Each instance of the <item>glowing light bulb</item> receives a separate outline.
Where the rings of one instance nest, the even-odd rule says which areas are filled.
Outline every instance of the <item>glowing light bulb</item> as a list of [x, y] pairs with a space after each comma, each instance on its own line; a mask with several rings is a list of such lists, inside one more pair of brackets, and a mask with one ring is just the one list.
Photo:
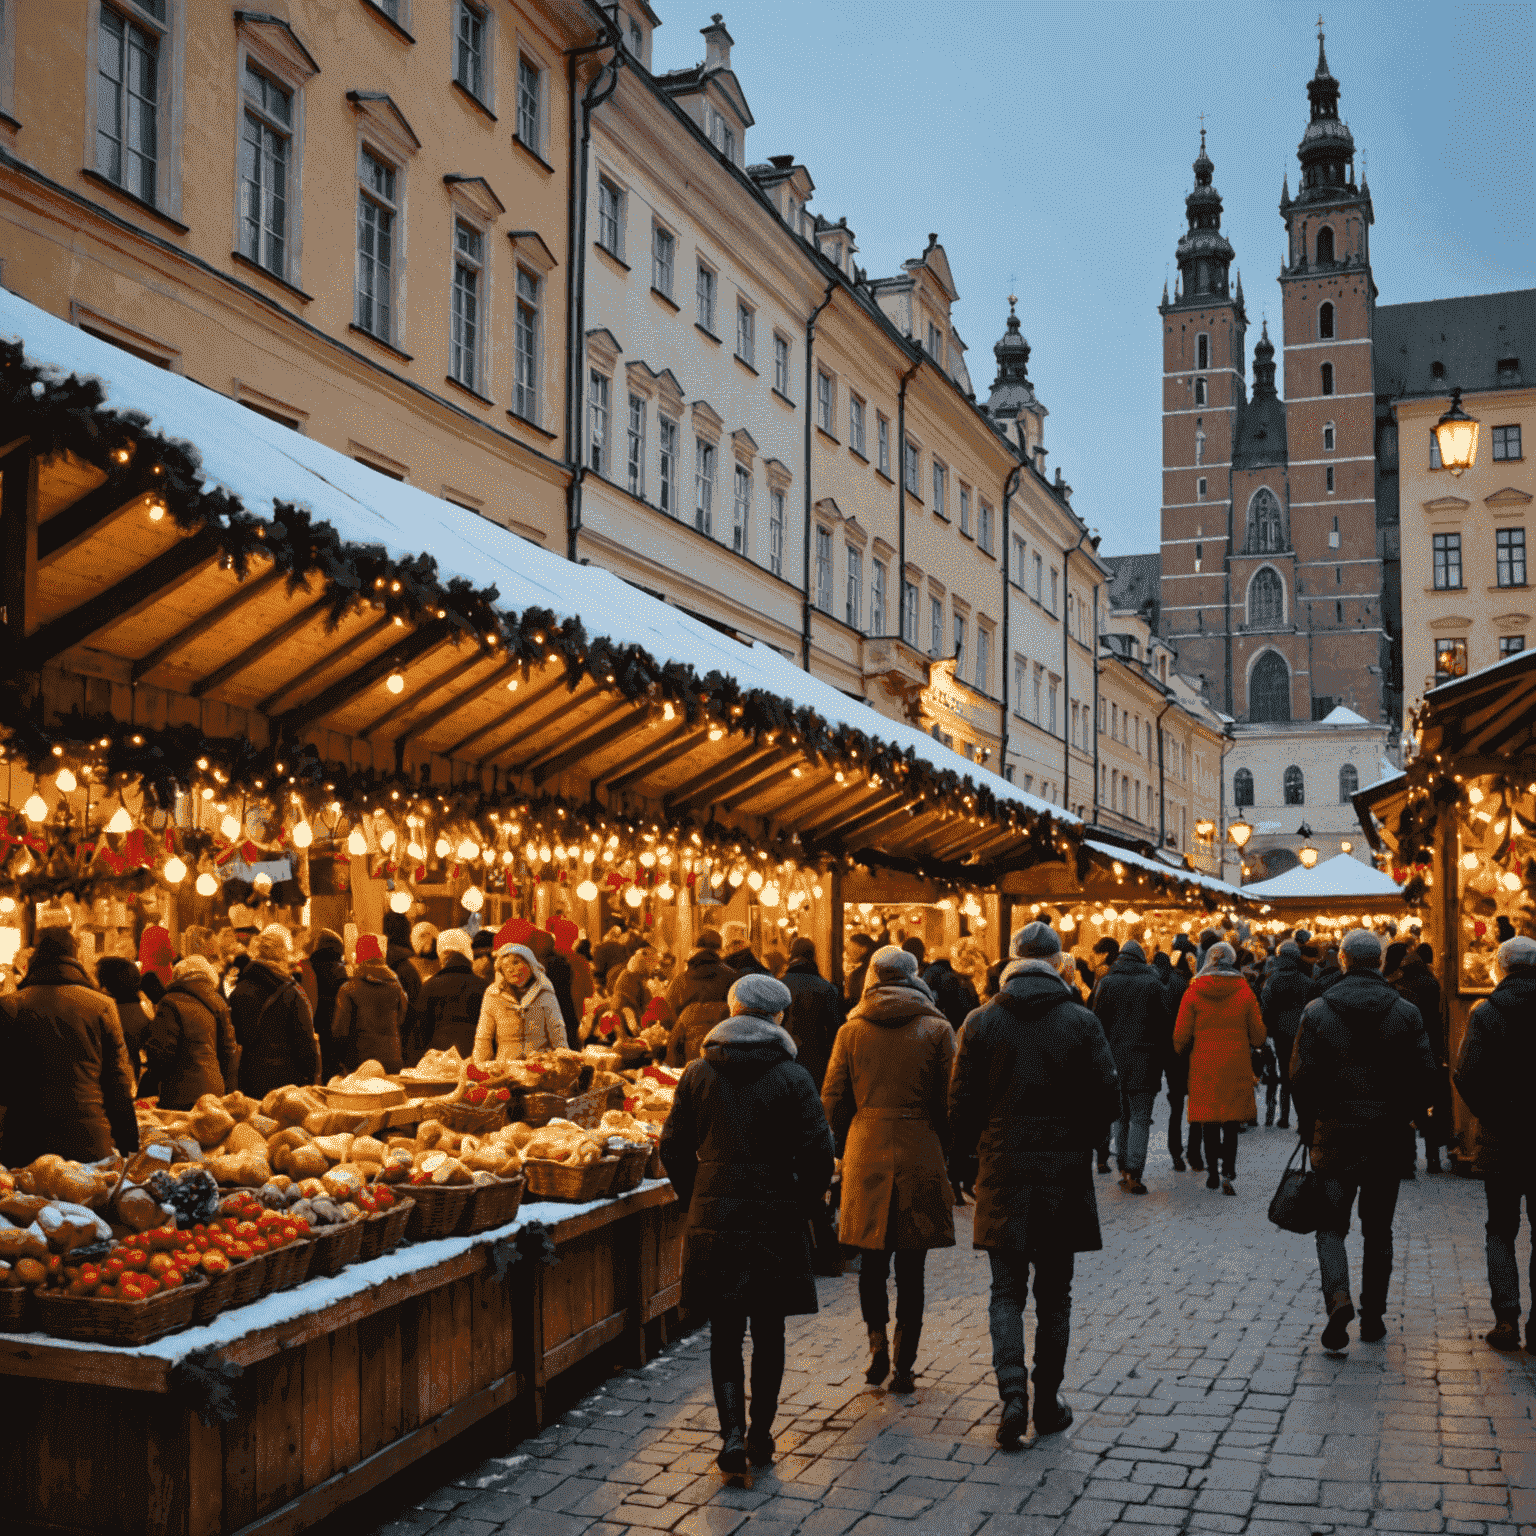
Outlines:
[[35, 823], [41, 822], [48, 816], [48, 808], [46, 803], [38, 793], [34, 792], [25, 803], [23, 808], [28, 819]]
[[576, 895], [579, 900], [590, 903], [596, 901], [598, 896], [598, 888], [593, 881], [587, 879], [580, 882], [576, 888]]
[[816, 899], [822, 899], [824, 892], [823, 888], [819, 883], [813, 887], [812, 895]]
[[364, 856], [368, 853], [367, 841], [361, 829], [354, 827], [349, 834], [347, 847], [349, 854], [353, 856]]
[[404, 676], [399, 673], [393, 673], [387, 678], [386, 685], [388, 691], [397, 695], [403, 691], [405, 684]]
[[632, 908], [639, 908], [644, 902], [644, 892], [638, 887], [632, 885], [626, 889], [624, 898], [628, 906]]
[[1522, 883], [1521, 876], [1513, 872], [1507, 872], [1502, 878], [1502, 882], [1505, 888], [1511, 892], [1520, 890]]
[[723, 738], [724, 731], [721, 727], [715, 726], [710, 729], [708, 733], [708, 740], [711, 742], [716, 742]]
[[179, 857], [172, 855], [167, 861], [162, 872], [164, 879], [170, 884], [175, 885], [180, 884], [187, 874], [187, 866]]
[[639, 856], [639, 863], [643, 866], [649, 869], [655, 867], [657, 860], [655, 853], [648, 850]]
[[476, 886], [470, 885], [460, 897], [460, 903], [468, 912], [479, 912], [484, 904], [484, 895]]
[[561, 844], [555, 844], [553, 851], [555, 861], [562, 862], [567, 858], [567, 849]]
[[1103, 915], [1105, 920], [1109, 922], [1114, 922], [1118, 920], [1118, 915], [1115, 909], [1111, 907], [1105, 907]]
[[164, 518], [167, 508], [163, 501], [156, 500], [149, 504], [148, 513], [151, 522], [159, 522]]
[[465, 838], [458, 846], [456, 852], [458, 859], [465, 862], [470, 862], [478, 858], [480, 851], [478, 843], [469, 838]]
[[663, 708], [663, 719], [668, 722], [673, 721], [676, 717], [676, 712], [674, 706], [669, 702], [665, 702]]
[[451, 851], [451, 846], [445, 837], [439, 837], [436, 841], [434, 848], [435, 855], [439, 858], [444, 858], [448, 856]]
[[755, 892], [760, 892], [764, 884], [764, 877], [759, 871], [753, 870], [745, 877], [748, 888]]
[[514, 853], [509, 849], [502, 852], [501, 856], [501, 860], [504, 866], [510, 866], [514, 861]]
[[14, 913], [17, 905], [14, 899], [8, 896], [6, 897], [0, 897], [0, 914], [4, 914], [8, 915]]
[[60, 770], [56, 777], [56, 785], [61, 793], [71, 793], [77, 789], [77, 779], [73, 772], [67, 767]]
[[675, 893], [673, 887], [669, 881], [663, 881], [656, 889], [655, 893], [658, 899], [665, 902], [672, 900]]
[[730, 885], [734, 888], [739, 888], [743, 882], [744, 877], [743, 872], [739, 869], [733, 868], [730, 872], [728, 878]]
[[309, 848], [313, 841], [313, 830], [307, 819], [301, 819], [294, 827], [292, 833], [292, 841], [295, 848], [301, 850]]
[[397, 840], [397, 836], [394, 829], [390, 828], [385, 830], [380, 839], [380, 843], [382, 848], [387, 851], [391, 850], [395, 847]]
[[761, 905], [768, 908], [778, 907], [781, 895], [779, 886], [772, 881], [764, 883], [758, 894], [758, 900]]
[[220, 831], [222, 836], [229, 841], [233, 841], [239, 837], [241, 832], [241, 822], [231, 814], [225, 814], [221, 820], [220, 825]]
[[390, 895], [390, 905], [391, 911], [397, 914], [402, 914], [408, 912], [412, 904], [411, 895], [405, 891], [397, 890]]
[[590, 864], [594, 862], [596, 857], [596, 850], [591, 848], [583, 849], [582, 858], [585, 863]]
[[1474, 852], [1468, 852], [1462, 856], [1462, 867], [1470, 871], [1477, 869], [1479, 862], [1478, 855]]
[[1063, 915], [1060, 921], [1060, 927], [1063, 932], [1070, 932], [1075, 931], [1077, 924], [1075, 917], [1070, 913]]
[[198, 895], [205, 897], [211, 897], [217, 894], [219, 889], [219, 882], [211, 873], [205, 872], [199, 875], [195, 883], [195, 889]]
[[548, 863], [552, 861], [552, 850], [548, 844], [542, 844], [538, 850], [538, 857], [541, 862]]
[[131, 815], [121, 803], [107, 824], [106, 831], [113, 834], [125, 834], [133, 830], [134, 823]]
[[418, 861], [423, 860], [426, 856], [425, 848], [418, 842], [412, 841], [407, 848], [407, 853], [410, 858]]

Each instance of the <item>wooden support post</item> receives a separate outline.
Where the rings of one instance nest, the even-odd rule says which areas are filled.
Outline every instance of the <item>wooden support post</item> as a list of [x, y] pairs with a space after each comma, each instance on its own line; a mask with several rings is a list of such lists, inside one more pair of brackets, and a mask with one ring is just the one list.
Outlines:
[[38, 531], [37, 458], [25, 439], [0, 462], [0, 610], [5, 638], [0, 674], [6, 681], [19, 681], [24, 669], [26, 627], [29, 615], [35, 611]]

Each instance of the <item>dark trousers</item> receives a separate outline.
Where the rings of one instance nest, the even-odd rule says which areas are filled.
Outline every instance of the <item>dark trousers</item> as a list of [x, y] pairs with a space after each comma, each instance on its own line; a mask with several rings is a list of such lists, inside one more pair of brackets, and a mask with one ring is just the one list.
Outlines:
[[1207, 1169], [1212, 1173], [1219, 1171], [1222, 1177], [1231, 1180], [1235, 1178], [1235, 1167], [1239, 1130], [1239, 1122], [1207, 1122], [1202, 1124], [1204, 1159]]
[[1283, 1122], [1289, 1122], [1291, 1101], [1290, 1086], [1290, 1058], [1294, 1042], [1293, 1038], [1277, 1034], [1273, 1038], [1273, 1046], [1278, 1072], [1278, 1083], [1266, 1083], [1266, 1123], [1272, 1123], [1277, 1093], [1279, 1102], [1279, 1119]]
[[894, 1261], [896, 1292], [896, 1342], [894, 1362], [896, 1369], [909, 1369], [915, 1360], [922, 1329], [925, 1298], [925, 1249], [884, 1250], [862, 1249], [858, 1289], [863, 1320], [869, 1330], [884, 1329], [890, 1318], [887, 1279]]
[[743, 1346], [749, 1320], [752, 1339], [752, 1356], [750, 1412], [752, 1428], [769, 1433], [776, 1414], [785, 1365], [785, 1316], [781, 1313], [748, 1315], [738, 1310], [718, 1309], [711, 1313], [710, 1364], [722, 1436], [741, 1426], [732, 1424], [728, 1406], [734, 1389], [734, 1402], [741, 1403], [745, 1389]]
[[1000, 1399], [1028, 1398], [1029, 1373], [1026, 1366], [1023, 1316], [1030, 1288], [1030, 1268], [1035, 1269], [1033, 1286], [1036, 1316], [1033, 1376], [1037, 1403], [1053, 1403], [1062, 1381], [1070, 1339], [1071, 1295], [1074, 1255], [1042, 1247], [1036, 1250], [987, 1249], [991, 1270], [989, 1321], [995, 1371]]
[[[1484, 1183], [1487, 1210], [1486, 1239], [1487, 1270], [1493, 1310], [1497, 1321], [1518, 1321], [1521, 1313], [1521, 1287], [1515, 1247], [1520, 1228], [1523, 1200], [1526, 1212], [1536, 1227], [1536, 1175], [1500, 1173], [1486, 1175]], [[1536, 1246], [1532, 1248], [1530, 1282], [1533, 1304], [1536, 1309]]]
[[1383, 1316], [1392, 1266], [1392, 1226], [1399, 1189], [1399, 1176], [1395, 1169], [1389, 1173], [1371, 1172], [1345, 1179], [1323, 1178], [1323, 1188], [1332, 1218], [1315, 1233], [1321, 1283], [1326, 1305], [1339, 1295], [1350, 1296], [1351, 1286], [1345, 1240], [1351, 1224], [1351, 1210], [1358, 1193], [1363, 1246], [1360, 1312], [1367, 1317]]
[[1187, 1129], [1187, 1148], [1184, 1121], [1184, 1110], [1187, 1094], [1170, 1089], [1167, 1095], [1169, 1110], [1167, 1137], [1167, 1144], [1170, 1157], [1174, 1159], [1185, 1158], [1197, 1164], [1200, 1160], [1201, 1137], [1198, 1125], [1192, 1122]]

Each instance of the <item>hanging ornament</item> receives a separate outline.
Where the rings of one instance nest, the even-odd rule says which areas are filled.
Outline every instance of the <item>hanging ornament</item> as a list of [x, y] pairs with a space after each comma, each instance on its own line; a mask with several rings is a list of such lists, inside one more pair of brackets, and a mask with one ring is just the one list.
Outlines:
[[471, 885], [463, 893], [460, 898], [460, 904], [467, 912], [478, 913], [484, 906], [484, 895], [476, 886]]
[[48, 806], [39, 793], [34, 792], [24, 804], [23, 809], [25, 814], [29, 820], [35, 823], [40, 823], [48, 817]]
[[69, 768], [65, 767], [60, 770], [55, 779], [56, 786], [61, 793], [68, 794], [73, 792], [78, 788], [76, 776]]
[[390, 894], [390, 910], [398, 915], [408, 912], [412, 904], [412, 898], [409, 892], [402, 890], [396, 890]]
[[208, 871], [199, 875], [195, 883], [195, 889], [198, 895], [205, 897], [214, 897], [220, 889], [218, 879]]
[[313, 830], [307, 819], [301, 819], [293, 828], [291, 838], [294, 847], [298, 850], [308, 849], [313, 843]]
[[643, 905], [645, 897], [644, 891], [639, 886], [631, 885], [625, 890], [624, 898], [627, 905], [632, 908], [638, 908]]
[[366, 856], [368, 849], [367, 841], [360, 828], [354, 827], [349, 834], [347, 845], [349, 854], [357, 857]]
[[179, 885], [187, 875], [187, 866], [179, 857], [172, 855], [167, 861], [162, 871], [164, 879], [171, 885]]
[[595, 902], [598, 898], [599, 893], [597, 885], [589, 879], [585, 879], [576, 886], [576, 896], [582, 901], [588, 903]]

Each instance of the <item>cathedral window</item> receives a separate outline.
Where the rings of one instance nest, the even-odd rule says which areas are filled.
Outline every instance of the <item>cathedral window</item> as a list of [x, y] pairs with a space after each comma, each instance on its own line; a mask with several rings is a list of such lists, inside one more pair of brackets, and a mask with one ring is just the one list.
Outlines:
[[1250, 553], [1275, 553], [1285, 549], [1283, 521], [1280, 504], [1274, 493], [1266, 487], [1261, 487], [1250, 501], [1248, 513], [1247, 548]]
[[1333, 264], [1335, 260], [1334, 233], [1331, 227], [1325, 225], [1319, 231], [1317, 237], [1317, 261], [1319, 265]]
[[1207, 381], [1203, 378], [1196, 378], [1194, 385], [1194, 401], [1197, 406], [1204, 406], [1207, 402]]
[[1249, 719], [1254, 722], [1284, 723], [1291, 720], [1290, 691], [1290, 674], [1284, 658], [1277, 651], [1269, 650], [1260, 657], [1253, 667], [1249, 684]]
[[1298, 765], [1291, 765], [1286, 768], [1283, 778], [1284, 803], [1289, 806], [1304, 806], [1304, 774]]
[[1196, 339], [1196, 369], [1203, 371], [1209, 368], [1209, 337], [1207, 333], [1200, 333]]
[[1247, 607], [1249, 627], [1259, 629], [1274, 628], [1284, 623], [1285, 598], [1283, 582], [1277, 572], [1271, 567], [1265, 566], [1256, 573], [1249, 586]]
[[1195, 464], [1203, 464], [1206, 441], [1206, 432], [1202, 429], [1197, 429], [1195, 436]]
[[1358, 771], [1354, 764], [1346, 763], [1339, 769], [1339, 797], [1340, 803], [1349, 803], [1359, 787]]
[[1333, 303], [1326, 302], [1320, 307], [1318, 332], [1320, 339], [1332, 339], [1335, 335], [1335, 312]]
[[1320, 373], [1321, 395], [1330, 396], [1334, 394], [1334, 366], [1330, 363], [1322, 363]]
[[1335, 449], [1336, 428], [1334, 422], [1327, 422], [1323, 429], [1323, 445], [1324, 451], [1331, 452]]

